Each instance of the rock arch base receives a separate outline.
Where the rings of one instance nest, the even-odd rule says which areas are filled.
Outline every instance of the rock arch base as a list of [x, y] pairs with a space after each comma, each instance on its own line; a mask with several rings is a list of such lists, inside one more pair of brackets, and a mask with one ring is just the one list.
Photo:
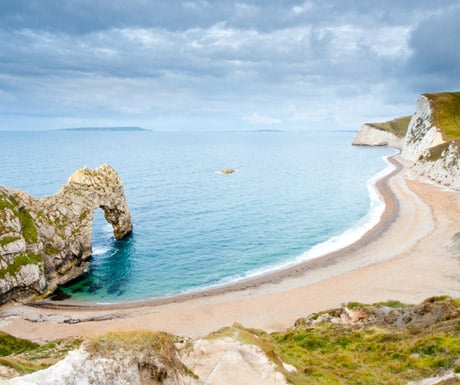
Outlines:
[[111, 224], [116, 239], [122, 239], [132, 232], [132, 222], [121, 179], [115, 170], [106, 163], [93, 170], [84, 168], [75, 172], [56, 194], [38, 200], [21, 191], [0, 187], [0, 304], [13, 300], [21, 300], [48, 295], [59, 285], [84, 273], [89, 267], [88, 259], [91, 254], [91, 248], [93, 213], [95, 209], [101, 208], [107, 221]]

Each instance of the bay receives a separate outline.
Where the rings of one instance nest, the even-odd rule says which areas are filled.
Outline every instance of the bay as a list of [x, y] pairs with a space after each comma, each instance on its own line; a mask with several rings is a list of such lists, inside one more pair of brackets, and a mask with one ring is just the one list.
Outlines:
[[[42, 131], [38, 132], [0, 132], [1, 151], [0, 156], [0, 184], [25, 191], [38, 198], [55, 193], [74, 171], [85, 166], [93, 168], [107, 162], [116, 169], [122, 178], [134, 225], [133, 234], [125, 240], [115, 241], [100, 209], [96, 212], [93, 230], [93, 251], [91, 271], [79, 281], [64, 289], [73, 301], [100, 302], [117, 302], [161, 297], [226, 283], [291, 264], [311, 256], [311, 250], [323, 245], [322, 251], [327, 250], [330, 240], [335, 239], [348, 230], [365, 228], [384, 204], [371, 194], [373, 177], [387, 166], [383, 158], [394, 151], [387, 148], [352, 147], [351, 143], [354, 133], [345, 131], [293, 132], [271, 131], [237, 132], [90, 132]], [[234, 174], [223, 175], [220, 170], [230, 168], [237, 170]], [[352, 241], [346, 234], [340, 242]]]

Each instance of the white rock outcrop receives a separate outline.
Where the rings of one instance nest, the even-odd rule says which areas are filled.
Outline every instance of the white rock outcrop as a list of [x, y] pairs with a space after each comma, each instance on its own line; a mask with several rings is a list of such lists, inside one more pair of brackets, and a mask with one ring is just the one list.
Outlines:
[[4, 385], [98, 385], [102, 384], [107, 385], [143, 385], [147, 384], [152, 385], [158, 384], [167, 385], [192, 385], [190, 377], [183, 376], [175, 371], [174, 368], [168, 368], [161, 366], [152, 366], [149, 370], [153, 373], [144, 373], [145, 367], [128, 356], [124, 359], [116, 358], [92, 357], [83, 349], [79, 349], [71, 352], [62, 360], [47, 369], [43, 370], [27, 375], [6, 380], [0, 383]]
[[460, 145], [457, 145], [455, 141], [446, 144], [438, 157], [431, 156], [431, 150], [426, 151], [417, 162], [414, 162], [407, 174], [415, 178], [425, 179], [450, 188], [456, 190], [460, 190], [460, 153], [459, 149]]
[[369, 123], [364, 123], [361, 127], [354, 139], [352, 143], [354, 145], [379, 146], [387, 146], [399, 149], [402, 149], [403, 139], [398, 137], [394, 134], [384, 130], [380, 129]]
[[[62, 360], [47, 369], [23, 376], [1, 381], [2, 385], [115, 385], [153, 385], [157, 384], [168, 385], [235, 385], [246, 384], [287, 385], [286, 378], [268, 358], [262, 350], [254, 345], [241, 343], [229, 337], [213, 339], [200, 339], [189, 343], [172, 358], [166, 358], [160, 354], [153, 352], [114, 350], [110, 357], [89, 354], [84, 347], [71, 352]], [[286, 365], [286, 370], [295, 371], [294, 367]], [[183, 369], [188, 368], [188, 372]]]
[[[201, 339], [194, 342], [187, 354], [183, 353], [182, 360], [187, 367], [200, 378], [191, 384], [195, 385], [205, 384], [210, 385], [217, 385], [224, 384], [228, 385], [251, 384], [278, 385], [287, 385], [286, 377], [277, 369], [275, 364], [269, 360], [263, 351], [255, 345], [247, 344], [243, 344], [229, 337], [212, 339]], [[295, 368], [287, 366], [291, 370], [295, 370]]]
[[74, 173], [63, 187], [55, 194], [39, 200], [24, 192], [0, 186], [0, 304], [13, 300], [22, 300], [53, 291], [56, 286], [80, 275], [89, 267], [87, 260], [91, 254], [91, 247], [93, 212], [96, 208], [101, 208], [107, 221], [112, 225], [115, 238], [120, 239], [132, 232], [132, 223], [121, 180], [115, 170], [110, 165], [105, 164], [93, 170], [85, 168]]
[[408, 160], [416, 162], [425, 151], [430, 148], [438, 145], [444, 143], [440, 129], [433, 125], [432, 112], [433, 114], [431, 103], [428, 97], [422, 94], [418, 99], [416, 105], [416, 111], [409, 124], [407, 133], [402, 148], [402, 156]]

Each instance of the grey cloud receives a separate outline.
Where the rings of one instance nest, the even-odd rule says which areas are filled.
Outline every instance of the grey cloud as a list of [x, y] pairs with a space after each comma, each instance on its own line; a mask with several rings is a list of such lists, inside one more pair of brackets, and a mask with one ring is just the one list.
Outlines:
[[429, 18], [419, 24], [412, 34], [410, 41], [410, 47], [412, 50], [412, 54], [408, 64], [407, 71], [411, 74], [414, 87], [418, 89], [441, 90], [448, 90], [460, 87], [460, 80], [458, 76], [460, 65], [460, 7], [436, 15]]
[[194, 27], [207, 28], [218, 22], [226, 22], [230, 25], [239, 28], [253, 28], [266, 31], [307, 23], [319, 24], [324, 23], [357, 23], [365, 25], [369, 23], [404, 23], [417, 18], [433, 9], [455, 4], [457, 0], [409, 0], [389, 3], [375, 0], [352, 1], [332, 0], [327, 1], [319, 0], [249, 0], [236, 2], [225, 0], [157, 0], [153, 1], [137, 0], [81, 0], [77, 1], [65, 0], [3, 0], [0, 5], [0, 25], [7, 30], [27, 29], [47, 31], [55, 33], [82, 34], [114, 28], [161, 28], [175, 31], [189, 29]]
[[[246, 74], [266, 80], [270, 76], [272, 81], [282, 81], [292, 76], [292, 71], [310, 76], [337, 72], [354, 73], [357, 69], [364, 75], [379, 68], [389, 60], [400, 59], [405, 46], [404, 30], [389, 27], [366, 30], [348, 25], [324, 28], [301, 26], [267, 32], [232, 28], [222, 24], [217, 24], [207, 29], [194, 28], [189, 30], [173, 32], [159, 29], [115, 29], [74, 37], [46, 32], [22, 31], [12, 33], [0, 32], [0, 38], [5, 42], [0, 57], [0, 68], [3, 73], [20, 74], [47, 74], [50, 70], [57, 75], [75, 71], [125, 77], [147, 76], [156, 77], [169, 73], [180, 72], [195, 76], [229, 77]], [[382, 40], [381, 35], [387, 36]]]
[[[5, 0], [0, 3], [0, 110], [6, 115], [56, 118], [55, 124], [82, 118], [92, 121], [141, 119], [146, 122], [163, 122], [188, 123], [190, 116], [207, 122], [226, 121], [228, 125], [280, 123], [304, 127], [308, 122], [335, 119], [342, 124], [353, 125], [384, 111], [389, 115], [411, 113], [416, 96], [412, 86], [437, 82], [452, 83], [454, 66], [443, 62], [445, 58], [458, 65], [458, 27], [447, 25], [460, 15], [446, 16], [458, 0], [409, 0], [391, 3], [372, 0], [361, 1], [325, 0], [281, 0], [213, 1], [207, 0], [159, 1], [41, 0]], [[432, 24], [446, 35], [445, 44], [436, 44]], [[449, 52], [449, 44], [457, 47], [455, 52]], [[426, 50], [427, 43], [434, 47]]]

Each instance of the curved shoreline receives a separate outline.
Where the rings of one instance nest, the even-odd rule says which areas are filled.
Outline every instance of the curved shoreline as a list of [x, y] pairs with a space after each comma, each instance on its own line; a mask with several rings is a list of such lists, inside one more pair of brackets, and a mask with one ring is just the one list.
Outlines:
[[45, 309], [90, 311], [99, 310], [128, 310], [184, 302], [194, 299], [211, 297], [233, 292], [238, 292], [259, 287], [268, 284], [277, 284], [289, 278], [299, 277], [308, 271], [329, 266], [337, 263], [339, 258], [342, 262], [351, 254], [380, 237], [398, 217], [400, 207], [399, 202], [389, 183], [392, 178], [403, 170], [403, 165], [394, 158], [400, 153], [387, 157], [388, 162], [396, 168], [375, 182], [375, 187], [384, 201], [384, 210], [378, 222], [363, 234], [359, 239], [344, 247], [309, 260], [302, 261], [289, 266], [232, 282], [208, 288], [199, 289], [195, 291], [176, 295], [159, 298], [116, 303], [72, 303], [71, 301], [60, 303], [44, 300], [28, 304], [26, 306]]
[[107, 333], [108, 331], [159, 330], [180, 336], [200, 338], [235, 322], [250, 328], [262, 329], [268, 332], [283, 330], [292, 326], [297, 319], [312, 313], [339, 307], [348, 302], [374, 303], [392, 300], [415, 304], [431, 296], [442, 295], [460, 297], [460, 255], [456, 255], [446, 247], [460, 229], [460, 194], [434, 185], [407, 179], [405, 175], [406, 164], [399, 155], [395, 160], [403, 164], [402, 171], [396, 170], [378, 183], [387, 205], [387, 210], [379, 223], [359, 241], [342, 250], [284, 271], [280, 274], [265, 275], [262, 280], [251, 280], [243, 285], [221, 288], [210, 293], [202, 293], [164, 300], [121, 305], [91, 306], [13, 306], [0, 312], [0, 330], [18, 337], [30, 339], [37, 342], [48, 342], [58, 338], [75, 337], [83, 338]]

